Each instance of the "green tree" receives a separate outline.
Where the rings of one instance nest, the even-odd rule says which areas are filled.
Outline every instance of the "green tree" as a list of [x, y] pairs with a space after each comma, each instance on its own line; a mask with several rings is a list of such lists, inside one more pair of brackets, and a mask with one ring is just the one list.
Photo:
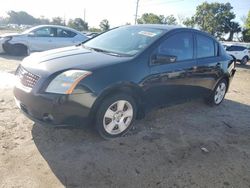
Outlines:
[[50, 24], [50, 20], [49, 19], [44, 17], [44, 16], [39, 17], [41, 18], [37, 18], [38, 25], [39, 24]]
[[100, 25], [100, 27], [102, 31], [106, 31], [110, 29], [109, 21], [106, 19], [105, 19], [101, 21], [99, 27]]
[[250, 42], [250, 12], [249, 10], [248, 15], [245, 22], [244, 29], [242, 33], [243, 37], [243, 41], [248, 42]]
[[0, 25], [4, 25], [8, 23], [8, 19], [4, 17], [0, 17]]
[[37, 19], [32, 16], [26, 12], [22, 11], [18, 12], [14, 11], [10, 11], [6, 14], [8, 14], [8, 23], [22, 25], [20, 24], [32, 25], [37, 23]]
[[229, 22], [225, 30], [226, 34], [227, 33], [229, 32], [229, 36], [227, 40], [230, 41], [232, 41], [235, 33], [237, 33], [241, 32], [241, 28], [239, 24], [236, 22], [232, 22], [234, 21], [230, 22]]
[[89, 28], [88, 31], [91, 32], [101, 32], [101, 29], [93, 27], [91, 28]]
[[202, 30], [208, 32], [213, 35], [220, 38], [225, 33], [233, 32], [235, 31], [235, 27], [231, 28], [232, 25], [236, 26], [236, 24], [230, 22], [235, 18], [235, 16], [234, 12], [232, 10], [233, 8], [230, 3], [216, 3], [218, 2], [211, 3], [205, 2], [198, 6], [197, 6], [195, 15], [184, 22], [185, 25], [193, 27], [197, 26]]
[[166, 16], [164, 19], [164, 24], [171, 25], [177, 25], [177, 19], [172, 15], [168, 15], [170, 16]]
[[194, 17], [190, 17], [192, 18], [187, 18], [183, 20], [183, 25], [185, 25], [187, 27], [194, 28], [195, 26], [195, 24]]
[[162, 24], [173, 25], [177, 25], [177, 19], [172, 15], [166, 16], [166, 17], [163, 15], [158, 15], [151, 13], [144, 13], [137, 21], [138, 24]]
[[162, 15], [159, 16], [155, 14], [151, 13], [144, 13], [137, 21], [138, 24], [163, 24], [164, 22], [164, 16]]
[[63, 18], [59, 17], [53, 17], [51, 23], [52, 24], [56, 25], [60, 25], [64, 26], [65, 24], [65, 22]]
[[68, 26], [75, 29], [80, 31], [84, 31], [88, 30], [88, 23], [83, 20], [80, 18], [75, 18], [74, 20], [70, 19], [68, 23]]
[[245, 27], [250, 29], [250, 9], [248, 12], [248, 15], [245, 22]]

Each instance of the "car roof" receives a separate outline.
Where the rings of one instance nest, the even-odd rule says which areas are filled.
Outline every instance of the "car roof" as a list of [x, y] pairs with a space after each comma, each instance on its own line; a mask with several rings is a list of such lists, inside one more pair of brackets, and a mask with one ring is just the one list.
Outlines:
[[173, 29], [184, 28], [181, 26], [177, 25], [173, 25], [159, 24], [139, 24], [134, 26], [141, 27], [145, 27], [157, 29], [168, 30], [168, 31]]
[[40, 25], [32, 27], [29, 29], [27, 30], [32, 30], [41, 28], [46, 27], [52, 27], [64, 29], [72, 31], [79, 34], [83, 35], [85, 35], [81, 33], [81, 32], [71, 28], [65, 26], [57, 25]]
[[168, 32], [173, 30], [186, 31], [190, 31], [195, 32], [199, 34], [204, 35], [213, 39], [216, 41], [218, 40], [215, 37], [208, 33], [203, 31], [198, 30], [193, 28], [183, 27], [179, 25], [174, 25], [158, 24], [138, 24], [136, 25], [127, 25], [124, 27], [128, 26], [126, 27], [137, 27], [158, 29], [165, 30], [163, 31]]

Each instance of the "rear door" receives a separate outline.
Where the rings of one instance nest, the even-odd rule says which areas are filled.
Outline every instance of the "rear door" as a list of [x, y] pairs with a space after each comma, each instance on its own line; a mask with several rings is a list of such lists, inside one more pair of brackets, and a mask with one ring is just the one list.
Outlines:
[[68, 46], [72, 46], [76, 44], [77, 44], [77, 39], [76, 41], [75, 36], [78, 34], [74, 32], [66, 29], [60, 28], [54, 28], [56, 29], [56, 33], [55, 42], [54, 44], [56, 48], [64, 47]]
[[[151, 107], [153, 106], [166, 105], [174, 103], [178, 103], [193, 97], [195, 92], [194, 84], [193, 75], [195, 71], [196, 67], [196, 62], [194, 58], [194, 43], [193, 32], [184, 31], [183, 32], [179, 32], [167, 37], [163, 41], [156, 49], [153, 53], [151, 57], [150, 64], [150, 70], [151, 74], [147, 80], [146, 84], [147, 86], [146, 96], [148, 103]], [[170, 57], [170, 61], [166, 60], [160, 57]], [[156, 56], [161, 59], [158, 61], [154, 60]]]
[[223, 70], [222, 68], [223, 64], [223, 60], [221, 56], [220, 55], [219, 44], [212, 38], [206, 35], [201, 34], [196, 32], [195, 37], [196, 41], [195, 45], [196, 47], [197, 67], [196, 71], [195, 76], [197, 79], [197, 86], [199, 86], [200, 94], [205, 95], [209, 95], [211, 90], [215, 85], [218, 80], [223, 74]]

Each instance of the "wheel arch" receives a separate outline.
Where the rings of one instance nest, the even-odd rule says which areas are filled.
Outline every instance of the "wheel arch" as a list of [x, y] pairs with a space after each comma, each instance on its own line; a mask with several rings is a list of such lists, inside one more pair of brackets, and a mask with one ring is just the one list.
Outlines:
[[242, 59], [246, 57], [247, 57], [248, 61], [249, 59], [249, 55], [245, 55]]
[[5, 52], [11, 54], [12, 55], [16, 55], [11, 53], [14, 53], [12, 51], [14, 47], [18, 45], [24, 47], [27, 52], [28, 52], [29, 47], [27, 46], [28, 45], [20, 42], [17, 42], [13, 43], [9, 41], [8, 41], [3, 44], [3, 48]]
[[224, 79], [225, 81], [226, 79], [227, 85], [226, 93], [228, 91], [230, 82], [229, 75], [225, 74], [219, 79], [218, 79], [213, 88], [213, 90], [214, 90], [219, 82]]
[[236, 57], [234, 55], [230, 54], [230, 55], [236, 63], [237, 60]]
[[121, 82], [123, 83], [118, 83], [111, 86], [103, 90], [94, 103], [92, 108], [90, 112], [90, 116], [91, 120], [94, 120], [95, 117], [94, 116], [96, 113], [99, 107], [102, 103], [104, 99], [110, 96], [112, 96], [119, 93], [124, 93], [129, 95], [134, 98], [135, 101], [137, 105], [137, 119], [142, 118], [144, 115], [144, 109], [143, 105], [144, 101], [144, 97], [142, 89], [137, 85], [133, 83], [129, 82]]

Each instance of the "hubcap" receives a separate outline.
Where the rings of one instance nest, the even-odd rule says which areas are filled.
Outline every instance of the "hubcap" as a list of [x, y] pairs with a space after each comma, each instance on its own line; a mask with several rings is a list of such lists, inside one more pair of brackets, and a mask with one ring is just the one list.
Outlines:
[[219, 84], [217, 88], [215, 93], [214, 100], [215, 104], [219, 104], [223, 99], [225, 95], [226, 91], [226, 84], [223, 82]]
[[118, 101], [117, 101], [111, 105], [109, 107], [105, 113], [104, 115], [103, 122], [104, 128], [107, 133], [114, 135], [119, 134], [126, 130], [130, 124], [132, 120], [133, 116], [133, 108], [131, 104], [128, 101], [124, 100], [120, 100]]

